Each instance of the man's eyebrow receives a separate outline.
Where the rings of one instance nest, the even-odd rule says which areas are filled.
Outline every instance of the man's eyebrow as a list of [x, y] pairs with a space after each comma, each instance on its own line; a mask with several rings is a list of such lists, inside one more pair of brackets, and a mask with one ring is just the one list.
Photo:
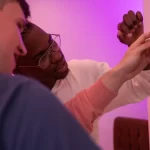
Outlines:
[[[39, 52], [35, 54], [34, 54], [32, 58], [35, 59], [40, 56], [44, 55], [44, 52], [45, 54], [50, 46], [49, 47], [43, 50], [42, 50]], [[52, 39], [52, 43], [53, 41], [53, 39], [49, 36], [48, 42], [49, 44]], [[50, 44], [50, 45], [51, 45], [52, 44]]]

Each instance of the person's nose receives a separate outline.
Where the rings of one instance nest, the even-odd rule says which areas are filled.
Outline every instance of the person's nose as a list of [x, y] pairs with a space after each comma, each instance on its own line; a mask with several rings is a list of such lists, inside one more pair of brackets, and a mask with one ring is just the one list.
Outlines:
[[16, 52], [14, 53], [18, 56], [24, 56], [28, 53], [27, 52], [26, 48], [23, 42], [21, 40], [19, 47], [18, 45]]

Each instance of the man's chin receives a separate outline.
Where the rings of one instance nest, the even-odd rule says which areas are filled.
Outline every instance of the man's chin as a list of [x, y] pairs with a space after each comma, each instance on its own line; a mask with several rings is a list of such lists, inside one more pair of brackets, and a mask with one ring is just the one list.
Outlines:
[[62, 72], [55, 72], [55, 78], [58, 80], [66, 78], [67, 74], [68, 76], [69, 70], [68, 68], [66, 71]]

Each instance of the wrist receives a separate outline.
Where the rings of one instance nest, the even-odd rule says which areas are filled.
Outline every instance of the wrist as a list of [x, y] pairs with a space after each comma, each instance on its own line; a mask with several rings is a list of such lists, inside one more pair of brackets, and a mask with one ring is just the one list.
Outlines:
[[115, 68], [112, 69], [106, 73], [101, 77], [101, 80], [106, 87], [114, 92], [118, 92], [119, 89], [123, 84], [126, 80], [125, 76], [123, 74], [120, 69], [119, 69], [115, 67]]

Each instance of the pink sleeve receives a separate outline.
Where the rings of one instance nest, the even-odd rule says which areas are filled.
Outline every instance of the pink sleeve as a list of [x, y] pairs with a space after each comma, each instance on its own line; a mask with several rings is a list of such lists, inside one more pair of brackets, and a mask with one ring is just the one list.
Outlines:
[[117, 93], [115, 93], [110, 90], [103, 84], [101, 80], [99, 80], [89, 88], [80, 92], [73, 98], [64, 105], [67, 107], [67, 108], [76, 118], [86, 130], [90, 133], [92, 132], [92, 127], [94, 120], [102, 114], [104, 109], [117, 95]]

